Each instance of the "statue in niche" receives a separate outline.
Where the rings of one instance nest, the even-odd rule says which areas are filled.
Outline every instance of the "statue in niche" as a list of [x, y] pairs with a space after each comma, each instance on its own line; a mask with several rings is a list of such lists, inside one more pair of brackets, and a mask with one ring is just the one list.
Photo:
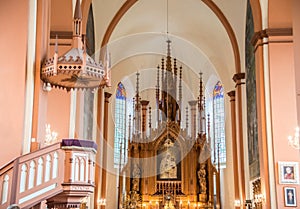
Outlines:
[[160, 178], [163, 179], [176, 179], [177, 177], [177, 173], [176, 156], [174, 155], [174, 151], [170, 148], [173, 148], [174, 144], [171, 140], [172, 139], [167, 139], [164, 144], [163, 146], [167, 149], [166, 150], [160, 163]]
[[206, 182], [206, 175], [205, 164], [201, 164], [199, 169], [197, 173], [198, 175], [199, 182], [200, 188], [200, 193], [202, 194], [206, 194], [207, 189]]
[[132, 172], [132, 190], [135, 191], [139, 191], [139, 186], [141, 174], [140, 168], [139, 168], [138, 164], [134, 164], [134, 166]]

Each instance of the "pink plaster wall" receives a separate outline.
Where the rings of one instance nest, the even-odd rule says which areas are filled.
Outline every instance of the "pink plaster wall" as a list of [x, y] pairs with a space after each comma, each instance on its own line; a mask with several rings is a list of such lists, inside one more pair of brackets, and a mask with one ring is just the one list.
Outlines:
[[20, 155], [21, 151], [23, 135], [23, 130], [25, 95], [26, 48], [27, 44], [27, 29], [28, 25], [27, 21], [28, 17], [28, 0], [12, 0], [8, 1], [0, 1], [0, 23], [1, 27], [0, 40], [0, 44], [1, 48], [0, 53], [0, 86], [1, 90], [0, 97], [0, 142], [1, 146], [0, 155], [0, 167], [12, 159]]
[[69, 132], [70, 107], [70, 94], [69, 92], [68, 94], [66, 90], [57, 89], [53, 89], [49, 92], [48, 97], [47, 119], [46, 123], [51, 124], [51, 130], [57, 132], [58, 134], [58, 139], [67, 138], [68, 138]]
[[290, 0], [283, 0], [285, 1], [279, 0], [269, 0], [269, 5], [268, 3], [269, 11], [269, 28], [284, 28], [291, 27], [292, 23], [292, 1]]
[[[269, 44], [270, 64], [270, 82], [272, 110], [271, 109], [272, 117], [274, 150], [275, 156], [274, 155], [277, 191], [278, 208], [284, 208], [284, 195], [283, 186], [290, 186], [297, 187], [297, 191], [299, 194], [300, 190], [299, 185], [287, 185], [279, 184], [278, 169], [278, 161], [293, 161], [299, 162], [299, 151], [289, 146], [287, 137], [294, 134], [295, 128], [297, 125], [297, 116], [295, 90], [294, 52], [292, 43], [284, 44], [286, 43], [275, 43]], [[300, 203], [300, 198], [297, 198], [298, 206]]]

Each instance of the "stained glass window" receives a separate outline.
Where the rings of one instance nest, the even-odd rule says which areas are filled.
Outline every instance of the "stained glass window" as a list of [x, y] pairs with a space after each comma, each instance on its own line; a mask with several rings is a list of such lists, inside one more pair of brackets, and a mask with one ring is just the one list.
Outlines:
[[128, 144], [127, 142], [126, 131], [126, 91], [124, 85], [120, 82], [117, 87], [116, 93], [115, 108], [115, 125], [114, 152], [114, 164], [115, 168], [117, 168], [121, 165], [122, 167], [127, 161], [127, 152], [126, 152]]
[[213, 123], [214, 131], [213, 129], [214, 137], [214, 162], [216, 163], [220, 163], [221, 166], [224, 167], [226, 166], [226, 151], [225, 130], [225, 123], [224, 102], [224, 90], [222, 85], [220, 81], [218, 81], [214, 88], [213, 93]]

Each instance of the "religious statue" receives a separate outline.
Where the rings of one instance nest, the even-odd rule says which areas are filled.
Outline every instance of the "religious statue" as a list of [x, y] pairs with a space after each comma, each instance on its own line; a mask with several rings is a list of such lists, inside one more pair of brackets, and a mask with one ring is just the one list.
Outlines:
[[167, 150], [165, 155], [161, 161], [160, 166], [160, 178], [163, 179], [171, 178], [172, 179], [176, 179], [177, 177], [177, 172], [176, 159], [174, 155], [171, 151]]
[[200, 187], [200, 193], [202, 194], [206, 194], [207, 187], [206, 186], [206, 175], [205, 164], [201, 164], [199, 169], [198, 172], [197, 171]]
[[135, 191], [139, 191], [139, 186], [141, 174], [140, 168], [139, 168], [138, 164], [134, 164], [134, 166], [132, 172], [132, 190]]
[[163, 145], [163, 149], [165, 150], [162, 154], [162, 159], [160, 163], [160, 169], [159, 171], [161, 180], [162, 179], [169, 179], [167, 178], [175, 179], [177, 178], [177, 174], [176, 155], [175, 157], [173, 146], [174, 148], [174, 142], [169, 138], [167, 138], [164, 143]]

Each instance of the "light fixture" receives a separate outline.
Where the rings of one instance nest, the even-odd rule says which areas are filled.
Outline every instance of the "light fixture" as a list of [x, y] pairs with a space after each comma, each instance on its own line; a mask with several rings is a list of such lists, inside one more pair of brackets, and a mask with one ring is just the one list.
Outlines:
[[43, 83], [43, 90], [47, 92], [50, 92], [52, 88], [50, 83]]
[[296, 127], [295, 130], [294, 136], [288, 136], [288, 142], [289, 146], [290, 146], [296, 149], [300, 149], [299, 139], [299, 135], [300, 131], [299, 127]]
[[54, 131], [51, 131], [51, 127], [50, 124], [46, 124], [45, 127], [45, 145], [49, 145], [54, 143], [58, 141], [57, 140], [58, 133]]
[[85, 42], [83, 45], [82, 36], [83, 38], [82, 29], [82, 15], [80, 3], [80, 0], [77, 0], [75, 10], [73, 22], [73, 37], [72, 48], [64, 54], [58, 58], [58, 48], [57, 37], [56, 39], [55, 48], [55, 52], [53, 57], [46, 60], [42, 63], [41, 72], [41, 78], [46, 84], [46, 85], [50, 84], [52, 86], [65, 89], [69, 91], [72, 89], [93, 89], [110, 85], [109, 84], [109, 68], [110, 66], [109, 55], [106, 51], [105, 60], [105, 65], [96, 63], [86, 52]]
[[237, 200], [234, 200], [234, 206], [236, 207], [240, 207], [241, 205], [241, 201], [239, 199], [235, 199]]

